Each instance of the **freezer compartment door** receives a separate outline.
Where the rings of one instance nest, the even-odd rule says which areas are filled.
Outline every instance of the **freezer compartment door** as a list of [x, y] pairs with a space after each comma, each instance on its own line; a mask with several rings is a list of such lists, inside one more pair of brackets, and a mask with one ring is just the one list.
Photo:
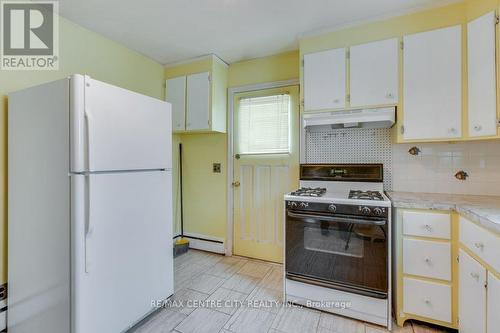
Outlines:
[[171, 168], [171, 107], [169, 103], [95, 80], [87, 76], [73, 76], [71, 82], [71, 137], [72, 141], [71, 164], [71, 172], [130, 170], [167, 169]]
[[73, 249], [73, 278], [72, 317], [73, 333], [94, 333], [123, 332], [153, 310], [152, 301], [165, 299], [173, 294], [172, 206], [171, 199], [171, 173], [164, 171], [108, 174], [72, 175], [74, 199], [72, 203], [73, 218], [72, 223]]

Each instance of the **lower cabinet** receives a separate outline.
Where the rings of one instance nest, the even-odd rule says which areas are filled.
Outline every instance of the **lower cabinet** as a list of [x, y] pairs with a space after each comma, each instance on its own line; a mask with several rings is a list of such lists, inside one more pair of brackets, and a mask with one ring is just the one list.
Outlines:
[[404, 292], [404, 312], [444, 322], [451, 322], [452, 318], [451, 304], [452, 298], [452, 287], [449, 285], [405, 277], [403, 280]]
[[500, 274], [497, 269], [500, 243], [500, 237], [463, 217], [460, 217], [460, 239], [459, 262], [459, 333], [500, 333]]
[[485, 268], [479, 263], [462, 250], [460, 250], [459, 279], [459, 325], [461, 333], [486, 333], [486, 301], [487, 297], [486, 292], [487, 273]]
[[500, 331], [500, 279], [496, 277], [489, 271], [487, 281], [487, 332], [492, 333]]
[[403, 209], [398, 208], [395, 212], [396, 221], [394, 234], [396, 238], [395, 259], [395, 281], [396, 298], [394, 302], [397, 324], [401, 326], [407, 319], [414, 319], [452, 328], [457, 328], [456, 297], [456, 248], [453, 244], [457, 229], [457, 219], [452, 219], [452, 212], [429, 210]]

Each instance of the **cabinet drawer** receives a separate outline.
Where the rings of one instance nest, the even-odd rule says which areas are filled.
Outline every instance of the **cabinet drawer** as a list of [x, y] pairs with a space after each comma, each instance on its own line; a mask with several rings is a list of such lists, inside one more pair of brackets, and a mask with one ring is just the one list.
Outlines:
[[403, 281], [404, 299], [403, 310], [404, 312], [421, 316], [449, 323], [451, 322], [451, 300], [452, 294], [451, 287], [448, 285], [409, 278], [404, 278]]
[[500, 237], [488, 231], [465, 218], [460, 215], [460, 242], [497, 271], [500, 272]]
[[414, 211], [403, 211], [403, 234], [413, 236], [420, 236], [437, 238], [448, 239], [452, 238], [450, 229], [451, 225], [451, 216], [450, 214]]
[[451, 243], [428, 241], [423, 240], [403, 239], [403, 270], [405, 274], [409, 274], [451, 281]]

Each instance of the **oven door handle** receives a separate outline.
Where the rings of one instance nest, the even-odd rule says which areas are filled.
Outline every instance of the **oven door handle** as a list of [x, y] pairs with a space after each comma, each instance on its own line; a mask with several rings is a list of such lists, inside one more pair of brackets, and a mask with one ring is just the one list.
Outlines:
[[341, 217], [337, 217], [320, 215], [313, 215], [298, 213], [287, 212], [287, 216], [294, 218], [301, 218], [320, 219], [326, 221], [338, 222], [347, 223], [357, 224], [372, 225], [385, 225], [387, 221], [383, 220], [371, 220], [357, 219]]

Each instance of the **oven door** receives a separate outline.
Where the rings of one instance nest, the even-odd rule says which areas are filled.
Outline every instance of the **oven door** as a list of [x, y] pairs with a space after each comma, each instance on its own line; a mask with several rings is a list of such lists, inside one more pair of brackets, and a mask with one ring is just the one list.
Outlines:
[[378, 298], [387, 298], [388, 284], [388, 228], [386, 219], [381, 219], [335, 214], [329, 215], [325, 214], [287, 210], [286, 223], [286, 278], [294, 280]]

